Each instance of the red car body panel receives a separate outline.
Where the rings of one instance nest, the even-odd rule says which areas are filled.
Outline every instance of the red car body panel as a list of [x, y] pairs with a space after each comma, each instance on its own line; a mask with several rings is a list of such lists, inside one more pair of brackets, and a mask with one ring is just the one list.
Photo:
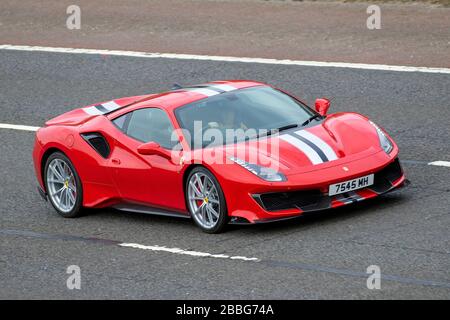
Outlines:
[[[276, 143], [279, 147], [279, 170], [288, 178], [284, 182], [268, 182], [251, 173], [236, 163], [218, 164], [208, 162], [194, 163], [195, 154], [180, 133], [179, 137], [183, 148], [172, 160], [156, 155], [140, 155], [136, 149], [143, 143], [128, 136], [110, 121], [124, 114], [142, 108], [155, 107], [165, 111], [176, 129], [181, 129], [173, 111], [179, 107], [206, 97], [196, 92], [176, 90], [164, 93], [124, 98], [111, 101], [118, 108], [102, 116], [87, 113], [95, 104], [68, 112], [46, 122], [46, 126], [37, 131], [33, 157], [37, 179], [41, 189], [45, 192], [42, 172], [46, 158], [52, 151], [59, 150], [70, 158], [80, 177], [83, 189], [83, 207], [99, 208], [127, 203], [165, 209], [189, 217], [184, 194], [185, 173], [195, 165], [203, 165], [215, 175], [224, 192], [229, 217], [244, 218], [247, 222], [261, 222], [301, 215], [305, 210], [299, 207], [272, 211], [264, 208], [255, 196], [260, 194], [293, 192], [305, 190], [319, 190], [323, 197], [327, 197], [328, 185], [378, 172], [397, 161], [398, 147], [392, 139], [393, 150], [388, 154], [381, 149], [377, 132], [364, 116], [354, 113], [343, 113], [329, 114], [322, 123], [303, 129], [318, 137], [328, 145], [337, 156], [335, 160], [317, 164], [312, 163], [310, 158], [280, 136], [266, 138], [264, 142], [269, 146]], [[352, 202], [375, 197], [382, 193], [368, 188], [355, 191], [351, 198], [329, 197], [327, 207], [338, 207]], [[105, 159], [88, 144], [81, 133], [97, 132], [104, 136], [110, 147], [110, 155]], [[222, 152], [224, 162], [246, 143], [214, 147], [216, 152]], [[265, 85], [259, 82], [234, 80], [213, 82], [240, 88]], [[404, 184], [405, 178], [402, 172], [389, 186], [387, 192]], [[258, 159], [264, 159], [265, 150], [245, 146], [246, 153], [259, 153]]]

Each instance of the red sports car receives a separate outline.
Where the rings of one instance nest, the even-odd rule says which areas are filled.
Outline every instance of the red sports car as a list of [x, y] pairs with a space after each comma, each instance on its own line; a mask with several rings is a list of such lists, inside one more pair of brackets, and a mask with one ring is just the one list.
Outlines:
[[113, 207], [122, 210], [192, 218], [204, 232], [217, 233], [228, 223], [260, 223], [296, 217], [308, 212], [337, 207], [375, 197], [404, 185], [406, 180], [398, 159], [398, 147], [384, 130], [364, 116], [356, 113], [343, 113], [327, 114], [330, 103], [327, 99], [317, 99], [313, 110], [300, 100], [284, 91], [260, 82], [235, 80], [214, 82], [186, 87], [177, 86], [164, 93], [123, 98], [91, 105], [68, 112], [46, 122], [45, 126], [37, 131], [33, 159], [41, 195], [49, 200], [58, 213], [65, 217], [77, 217], [84, 208]]

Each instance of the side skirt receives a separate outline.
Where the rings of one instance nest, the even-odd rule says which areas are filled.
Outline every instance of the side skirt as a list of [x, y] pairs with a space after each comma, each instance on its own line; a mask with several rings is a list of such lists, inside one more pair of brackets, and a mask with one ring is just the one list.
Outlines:
[[[111, 207], [121, 211], [133, 212], [171, 217], [184, 218], [190, 219], [192, 216], [168, 210], [157, 208], [142, 205], [123, 203], [117, 204]], [[229, 223], [229, 224], [242, 225], [248, 225], [253, 224], [244, 218], [238, 217], [231, 217]]]
[[176, 212], [163, 209], [146, 206], [134, 204], [127, 204], [121, 203], [123, 204], [119, 204], [112, 206], [112, 207], [118, 210], [132, 212], [133, 212], [156, 215], [165, 216], [184, 218], [192, 218], [188, 215]]

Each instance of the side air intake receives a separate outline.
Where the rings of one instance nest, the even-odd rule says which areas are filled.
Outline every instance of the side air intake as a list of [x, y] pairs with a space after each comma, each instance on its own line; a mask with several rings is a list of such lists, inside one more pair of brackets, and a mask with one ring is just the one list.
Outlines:
[[95, 132], [90, 132], [92, 133], [85, 133], [81, 134], [81, 135], [88, 144], [99, 153], [102, 157], [106, 159], [110, 154], [110, 147], [107, 141], [104, 137], [104, 136], [99, 133]]

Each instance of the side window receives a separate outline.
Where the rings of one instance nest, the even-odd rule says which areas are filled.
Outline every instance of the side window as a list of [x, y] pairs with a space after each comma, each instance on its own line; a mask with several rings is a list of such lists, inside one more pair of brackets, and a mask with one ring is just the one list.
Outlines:
[[140, 109], [125, 115], [117, 118], [113, 121], [120, 129], [133, 138], [143, 142], [148, 142], [152, 141], [160, 144], [163, 148], [170, 149], [174, 147], [177, 143], [177, 141], [171, 141], [173, 129], [172, 123], [167, 115], [163, 110], [156, 108], [148, 108], [144, 109]]
[[125, 132], [126, 130], [126, 124], [128, 119], [130, 115], [131, 114], [125, 114], [113, 120], [113, 123], [120, 129]]

